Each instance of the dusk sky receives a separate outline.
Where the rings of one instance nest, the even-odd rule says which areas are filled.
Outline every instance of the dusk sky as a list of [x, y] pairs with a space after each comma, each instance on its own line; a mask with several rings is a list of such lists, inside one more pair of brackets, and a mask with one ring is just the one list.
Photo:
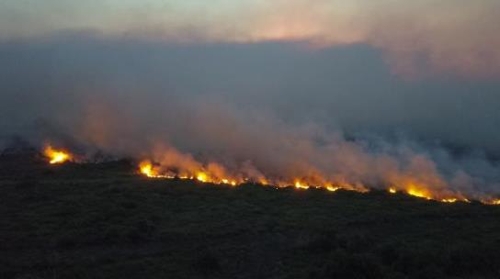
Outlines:
[[[269, 0], [159, 1], [105, 0], [73, 1], [51, 0], [5, 0], [0, 3], [0, 139], [6, 144], [14, 136], [25, 138], [36, 145], [45, 141], [72, 142], [122, 155], [150, 154], [157, 142], [164, 142], [183, 152], [228, 162], [248, 160], [261, 169], [268, 168], [279, 174], [285, 171], [279, 166], [305, 159], [304, 165], [312, 165], [323, 172], [337, 171], [348, 177], [360, 177], [353, 167], [363, 165], [359, 172], [365, 171], [384, 154], [398, 162], [409, 153], [425, 156], [428, 163], [423, 169], [435, 171], [440, 179], [461, 189], [475, 187], [490, 192], [499, 187], [500, 122], [500, 0], [349, 1], [341, 0]], [[328, 142], [338, 147], [332, 154], [343, 154], [345, 160], [331, 161], [317, 143]], [[357, 146], [349, 146], [353, 138]]]
[[136, 1], [129, 0], [79, 1], [66, 1], [56, 0], [42, 1], [27, 0], [21, 1], [8, 0], [0, 2], [0, 33], [3, 40], [49, 36], [59, 32], [92, 31], [106, 37], [128, 37], [169, 42], [248, 42], [306, 40], [314, 47], [330, 47], [353, 44], [365, 44], [383, 51], [385, 58], [398, 73], [410, 75], [414, 74], [423, 56], [432, 70], [438, 72], [452, 72], [463, 75], [484, 75], [499, 74], [500, 56], [498, 52], [500, 45], [498, 33], [500, 3], [494, 0], [481, 0], [475, 1], [451, 0], [397, 1], [292, 0], [254, 1], [245, 0], [233, 1], [222, 0], [210, 1], [162, 1], [158, 0]]

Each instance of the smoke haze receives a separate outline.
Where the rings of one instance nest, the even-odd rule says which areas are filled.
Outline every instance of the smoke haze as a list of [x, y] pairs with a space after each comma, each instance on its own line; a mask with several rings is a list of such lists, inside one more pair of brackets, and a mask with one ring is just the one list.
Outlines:
[[48, 141], [59, 145], [77, 147], [84, 152], [99, 150], [118, 156], [149, 158], [162, 164], [166, 169], [173, 167], [186, 172], [207, 168], [213, 173], [240, 175], [259, 181], [265, 176], [285, 181], [296, 178], [319, 184], [333, 182], [360, 189], [367, 187], [388, 187], [394, 185], [422, 185], [432, 190], [436, 197], [461, 196], [477, 198], [500, 194], [500, 165], [495, 159], [500, 155], [500, 128], [499, 95], [500, 83], [492, 79], [466, 79], [445, 75], [407, 81], [393, 74], [379, 50], [362, 44], [339, 47], [311, 49], [309, 42], [210, 43], [181, 44], [128, 39], [108, 39], [88, 33], [72, 33], [31, 40], [6, 42], [0, 45], [0, 108], [2, 113], [0, 127], [2, 142], [7, 143], [14, 134], [27, 139], [37, 146], [41, 146]]

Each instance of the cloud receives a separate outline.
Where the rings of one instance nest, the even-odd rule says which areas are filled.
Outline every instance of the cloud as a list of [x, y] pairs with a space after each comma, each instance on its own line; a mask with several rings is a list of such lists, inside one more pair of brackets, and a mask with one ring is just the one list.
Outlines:
[[69, 4], [65, 1], [33, 2], [8, 1], [1, 4], [0, 31], [4, 39], [22, 36], [37, 36], [63, 30], [95, 30], [106, 36], [123, 36], [172, 42], [238, 42], [243, 43], [269, 41], [307, 41], [314, 47], [328, 47], [349, 44], [366, 44], [381, 50], [395, 73], [408, 78], [425, 75], [450, 74], [466, 77], [498, 77], [500, 73], [500, 41], [496, 28], [500, 23], [496, 13], [500, 8], [500, 2], [492, 0], [465, 1], [461, 0], [392, 1], [388, 0], [375, 1], [303, 0], [245, 1], [211, 1], [210, 5], [205, 2], [163, 1], [119, 2], [108, 0], [99, 2], [93, 1]]

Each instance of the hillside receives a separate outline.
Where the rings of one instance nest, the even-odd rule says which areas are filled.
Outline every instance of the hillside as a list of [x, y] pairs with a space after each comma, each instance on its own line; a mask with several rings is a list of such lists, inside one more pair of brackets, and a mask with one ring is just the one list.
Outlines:
[[0, 167], [0, 278], [498, 278], [500, 274], [500, 207], [482, 205], [478, 203], [440, 203], [411, 197], [401, 194], [392, 195], [384, 192], [359, 193], [344, 191], [331, 192], [319, 190], [277, 189], [248, 184], [238, 187], [218, 186], [189, 181], [146, 179], [134, 173], [134, 168], [126, 162], [101, 164], [50, 166], [41, 163], [3, 158]]

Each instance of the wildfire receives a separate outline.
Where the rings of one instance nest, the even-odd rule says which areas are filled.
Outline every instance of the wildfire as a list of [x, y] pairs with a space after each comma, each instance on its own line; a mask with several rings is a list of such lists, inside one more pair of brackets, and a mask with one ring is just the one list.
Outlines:
[[407, 190], [407, 194], [409, 194], [409, 195], [421, 198], [424, 198], [431, 201], [432, 197], [431, 195], [427, 190], [419, 188], [413, 185], [410, 185]]
[[157, 166], [155, 166], [150, 160], [146, 160], [139, 163], [139, 172], [147, 177], [152, 178], [160, 178], [173, 179], [175, 178], [183, 180], [195, 180], [204, 183], [223, 184], [227, 185], [236, 186], [242, 183], [237, 181], [236, 179], [229, 178], [225, 178], [217, 179], [209, 173], [204, 171], [200, 171], [195, 174], [197, 175], [181, 174], [183, 175], [165, 174], [160, 174]]
[[196, 177], [197, 180], [201, 182], [205, 182], [203, 183], [209, 182], [208, 180], [208, 176], [207, 174], [203, 172], [199, 172]]
[[482, 200], [481, 202], [485, 204], [492, 205], [500, 205], [500, 199], [488, 199], [486, 200]]
[[[340, 189], [356, 191], [364, 193], [369, 191], [369, 188], [356, 184], [351, 184], [341, 181], [335, 184], [332, 182], [326, 182], [322, 185], [318, 185], [307, 179], [294, 179], [292, 182], [284, 180], [275, 180], [263, 177], [255, 179], [243, 178], [237, 178], [229, 176], [222, 176], [225, 172], [211, 172], [209, 168], [204, 168], [200, 166], [200, 170], [192, 172], [186, 171], [182, 172], [182, 175], [176, 174], [164, 174], [160, 173], [161, 166], [155, 166], [152, 162], [147, 160], [140, 163], [139, 168], [140, 173], [150, 178], [158, 178], [192, 180], [207, 183], [236, 186], [249, 182], [253, 182], [265, 186], [271, 186], [277, 188], [292, 186], [300, 190], [306, 190], [313, 187], [318, 188], [322, 188], [330, 192], [334, 192]], [[430, 187], [409, 182], [407, 185], [404, 184], [387, 188], [387, 191], [392, 194], [396, 194], [400, 191], [404, 191], [408, 195], [429, 200], [433, 200], [445, 203], [466, 202], [471, 202], [458, 193], [451, 193], [441, 194], [437, 192], [433, 192]], [[492, 205], [500, 205], [500, 199], [491, 199], [487, 200], [481, 200], [482, 203]]]
[[[340, 189], [362, 192], [363, 193], [369, 192], [369, 188], [367, 188], [362, 185], [352, 185], [345, 182], [341, 182], [334, 184], [331, 182], [326, 182], [323, 185], [310, 182], [306, 179], [294, 179], [292, 183], [285, 180], [277, 180], [261, 177], [254, 180], [247, 178], [236, 178], [228, 176], [221, 176], [224, 171], [217, 173], [211, 172], [206, 169], [196, 171], [191, 174], [187, 172], [182, 175], [172, 174], [162, 174], [159, 172], [160, 166], [156, 166], [150, 161], [144, 161], [139, 164], [139, 171], [144, 175], [151, 178], [159, 178], [191, 180], [207, 183], [225, 185], [237, 186], [249, 182], [254, 182], [264, 186], [272, 186], [276, 188], [280, 188], [292, 186], [300, 190], [306, 190], [312, 188], [322, 188], [330, 192], [334, 192]], [[408, 183], [408, 185], [394, 186], [388, 188], [387, 191], [393, 195], [400, 191], [397, 189], [403, 189], [408, 195], [429, 200], [433, 200], [448, 203], [454, 203], [459, 201], [466, 202], [470, 201], [458, 194], [450, 194], [446, 197], [442, 198], [436, 198], [440, 196], [432, 192], [429, 187]], [[486, 204], [500, 205], [500, 199], [495, 200], [481, 201]], [[220, 170], [221, 168], [215, 168]]]
[[145, 161], [140, 163], [139, 168], [140, 172], [144, 175], [151, 178], [157, 177], [157, 175], [153, 169], [153, 165], [148, 161]]
[[302, 189], [306, 190], [310, 188], [310, 186], [306, 185], [300, 181], [297, 180], [295, 183], [295, 187], [298, 189]]
[[231, 181], [227, 179], [222, 179], [222, 183], [225, 184], [235, 186], [237, 186], [237, 182], [233, 180]]
[[174, 176], [162, 174], [159, 174], [159, 173], [156, 167], [149, 161], [142, 161], [139, 165], [139, 169], [140, 173], [150, 178], [163, 178], [172, 179], [176, 177]]
[[325, 188], [329, 191], [332, 192], [334, 192], [340, 189], [340, 187], [336, 187], [329, 185]]
[[[365, 193], [371, 190], [360, 183], [351, 184], [343, 179], [336, 181], [326, 181], [322, 178], [317, 176], [299, 178], [289, 180], [266, 177], [259, 172], [258, 175], [252, 175], [248, 176], [240, 174], [232, 176], [224, 167], [214, 163], [208, 165], [196, 164], [194, 168], [179, 169], [174, 165], [168, 167], [158, 164], [156, 164], [149, 160], [145, 160], [139, 163], [139, 173], [149, 178], [176, 179], [198, 181], [204, 183], [235, 186], [241, 185], [245, 183], [257, 183], [261, 185], [274, 187], [278, 189], [292, 186], [300, 190], [306, 190], [312, 188], [322, 188], [330, 192], [334, 192], [340, 189]], [[411, 196], [445, 203], [466, 202], [471, 202], [460, 193], [447, 191], [439, 192], [423, 183], [415, 183], [411, 181], [401, 181], [386, 189], [389, 193], [394, 194], [402, 191]], [[47, 157], [50, 164], [61, 164], [74, 159], [73, 155], [67, 151], [53, 148], [51, 145], [47, 145], [44, 150], [44, 155]], [[489, 205], [500, 205], [500, 198], [489, 197], [480, 199], [481, 203]]]
[[65, 151], [59, 150], [54, 149], [52, 146], [49, 145], [45, 147], [44, 154], [49, 160], [49, 164], [61, 164], [66, 162], [72, 159], [72, 155], [69, 153]]
[[[406, 189], [407, 194], [413, 196], [424, 199], [431, 200], [439, 201], [445, 203], [454, 203], [459, 201], [464, 202], [471, 202], [459, 193], [448, 193], [443, 198], [443, 194], [436, 193], [431, 191], [431, 188], [420, 185], [417, 185], [410, 183]], [[390, 193], [396, 193], [396, 189], [392, 187], [388, 189]]]

